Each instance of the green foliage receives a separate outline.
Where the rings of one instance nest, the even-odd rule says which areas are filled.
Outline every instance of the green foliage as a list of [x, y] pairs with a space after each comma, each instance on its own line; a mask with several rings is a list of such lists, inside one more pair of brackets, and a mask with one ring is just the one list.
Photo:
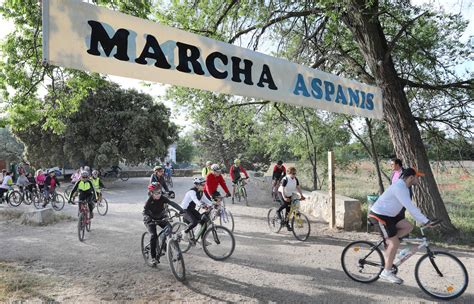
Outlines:
[[11, 132], [10, 128], [0, 128], [0, 159], [5, 160], [10, 162], [13, 161], [20, 161], [22, 158], [24, 150], [24, 144], [19, 141], [15, 137]]
[[186, 135], [184, 136], [180, 136], [177, 142], [176, 153], [176, 161], [181, 163], [186, 162], [188, 163], [192, 161], [195, 154], [195, 147], [193, 141], [192, 135]]
[[[140, 93], [135, 90], [123, 90], [115, 83], [106, 83], [102, 87], [88, 95], [81, 103], [77, 111], [66, 117], [60, 122], [67, 127], [61, 135], [48, 128], [42, 128], [41, 123], [27, 129], [14, 131], [29, 148], [27, 154], [29, 159], [39, 165], [44, 166], [68, 164], [75, 166], [85, 164], [95, 167], [104, 167], [117, 164], [122, 161], [132, 164], [148, 161], [153, 161], [166, 155], [168, 146], [177, 139], [177, 127], [169, 121], [170, 112], [163, 104], [154, 102], [151, 96]], [[47, 124], [47, 119], [42, 122]]]

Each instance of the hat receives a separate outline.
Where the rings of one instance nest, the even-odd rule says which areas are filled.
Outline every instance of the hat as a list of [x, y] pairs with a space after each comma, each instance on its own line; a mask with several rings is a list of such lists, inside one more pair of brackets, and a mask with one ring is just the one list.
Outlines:
[[413, 175], [418, 177], [425, 176], [425, 173], [418, 171], [413, 167], [411, 168], [404, 169], [402, 174], [404, 177], [408, 177]]

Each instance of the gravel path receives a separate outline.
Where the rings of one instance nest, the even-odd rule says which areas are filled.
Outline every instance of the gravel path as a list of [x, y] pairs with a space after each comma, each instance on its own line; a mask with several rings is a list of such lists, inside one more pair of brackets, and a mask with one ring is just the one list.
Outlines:
[[[259, 189], [251, 182], [248, 187], [250, 207], [228, 203], [236, 222], [235, 230], [236, 248], [231, 258], [223, 262], [210, 260], [198, 245], [185, 255], [187, 281], [184, 285], [175, 281], [165, 260], [155, 270], [144, 265], [140, 250], [140, 237], [145, 228], [142, 222], [141, 210], [146, 199], [147, 178], [133, 178], [126, 182], [117, 181], [111, 184], [105, 196], [109, 201], [109, 213], [104, 217], [96, 216], [93, 221], [91, 233], [86, 233], [85, 243], [78, 242], [75, 220], [44, 227], [25, 226], [13, 221], [0, 221], [0, 261], [6, 262], [28, 272], [52, 279], [55, 283], [42, 291], [40, 298], [66, 302], [96, 303], [106, 301], [166, 302], [173, 301], [204, 302], [254, 302], [303, 303], [328, 302], [332, 303], [351, 302], [429, 302], [433, 300], [418, 288], [413, 275], [416, 258], [411, 259], [400, 269], [400, 275], [405, 281], [404, 285], [398, 286], [380, 281], [366, 285], [351, 281], [343, 272], [340, 265], [340, 255], [345, 245], [355, 239], [376, 240], [376, 236], [369, 236], [364, 233], [351, 233], [328, 230], [327, 224], [312, 220], [311, 235], [307, 242], [299, 242], [286, 231], [279, 234], [271, 234], [266, 225], [266, 212], [272, 204], [266, 199], [270, 195]], [[474, 252], [465, 250], [449, 250], [463, 261], [472, 279], [474, 265]], [[192, 178], [174, 178], [178, 203], [191, 185]], [[457, 302], [474, 303], [474, 289], [471, 283], [466, 292]], [[66, 206], [63, 212], [75, 216], [77, 207]], [[3, 205], [0, 209], [10, 208]], [[26, 210], [27, 206], [19, 206]]]

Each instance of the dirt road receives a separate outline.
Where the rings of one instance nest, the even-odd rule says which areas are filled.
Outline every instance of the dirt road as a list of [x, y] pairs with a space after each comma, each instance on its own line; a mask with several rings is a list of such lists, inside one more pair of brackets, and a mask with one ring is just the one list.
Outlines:
[[[142, 222], [141, 212], [146, 196], [146, 178], [135, 178], [125, 182], [118, 181], [110, 185], [105, 195], [109, 201], [109, 213], [104, 217], [96, 216], [92, 222], [92, 233], [86, 233], [86, 240], [82, 243], [77, 240], [76, 221], [67, 221], [44, 227], [23, 226], [17, 221], [0, 220], [0, 261], [20, 272], [26, 272], [45, 283], [31, 296], [37, 299], [65, 302], [95, 303], [107, 301], [165, 302], [169, 301], [212, 302], [338, 303], [345, 302], [429, 302], [433, 300], [422, 292], [416, 284], [413, 272], [417, 258], [410, 259], [400, 270], [400, 275], [406, 282], [401, 286], [379, 281], [366, 285], [351, 281], [343, 272], [340, 265], [340, 254], [347, 243], [355, 239], [377, 239], [364, 233], [333, 232], [324, 224], [313, 220], [310, 238], [305, 242], [299, 242], [286, 231], [277, 235], [270, 233], [266, 225], [266, 211], [273, 204], [267, 200], [268, 195], [250, 183], [248, 189], [251, 207], [228, 204], [235, 217], [236, 249], [232, 257], [221, 263], [208, 258], [199, 246], [192, 249], [185, 257], [187, 280], [186, 284], [176, 283], [165, 260], [155, 270], [145, 265], [140, 252], [140, 237], [145, 228]], [[474, 266], [474, 251], [450, 250], [462, 260], [472, 277]], [[192, 178], [175, 178], [176, 201], [180, 201], [187, 189], [191, 187]], [[466, 292], [457, 302], [474, 303], [474, 289], [471, 283]], [[77, 210], [71, 206], [66, 206], [63, 212], [75, 216]], [[11, 291], [9, 300], [15, 300], [15, 293]], [[0, 275], [0, 295], [2, 282]]]

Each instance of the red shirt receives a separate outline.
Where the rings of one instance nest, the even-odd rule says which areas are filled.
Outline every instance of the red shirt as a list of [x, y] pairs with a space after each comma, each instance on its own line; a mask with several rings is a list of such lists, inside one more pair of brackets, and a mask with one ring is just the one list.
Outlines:
[[230, 193], [227, 187], [224, 179], [222, 175], [216, 176], [212, 173], [211, 173], [207, 175], [204, 190], [205, 194], [206, 192], [210, 197], [216, 191], [218, 186], [221, 185], [221, 186], [227, 194], [231, 194]]
[[238, 166], [232, 165], [230, 169], [230, 176], [233, 182], [236, 178], [240, 178], [240, 173], [243, 172], [248, 179], [248, 175], [244, 168], [243, 169], [242, 165]]

